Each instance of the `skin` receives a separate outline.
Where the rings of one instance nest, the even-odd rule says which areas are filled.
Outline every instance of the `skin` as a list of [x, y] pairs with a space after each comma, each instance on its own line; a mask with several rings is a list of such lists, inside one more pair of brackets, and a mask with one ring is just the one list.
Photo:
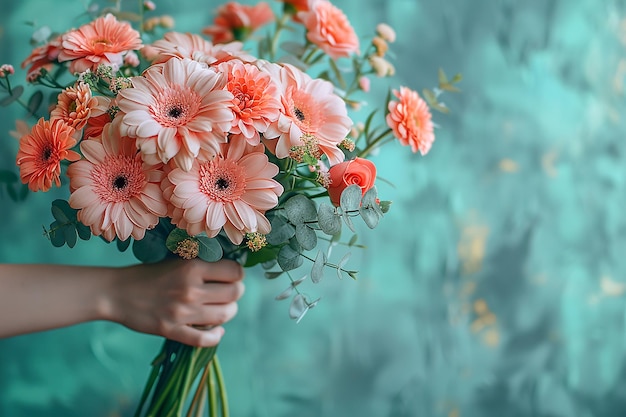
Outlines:
[[244, 293], [243, 268], [233, 261], [224, 260], [214, 263], [192, 260], [176, 259], [148, 265], [144, 264], [121, 268], [50, 265], [32, 265], [0, 264], [0, 338], [57, 328], [94, 320], [106, 320], [116, 322], [136, 331], [158, 335], [194, 346], [208, 347], [218, 344], [224, 333], [222, 325], [233, 318], [237, 311], [237, 301]]

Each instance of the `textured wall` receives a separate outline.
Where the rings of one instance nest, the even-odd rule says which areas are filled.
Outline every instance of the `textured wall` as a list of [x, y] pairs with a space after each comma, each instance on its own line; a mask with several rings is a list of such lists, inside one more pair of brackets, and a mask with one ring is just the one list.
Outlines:
[[[247, 272], [247, 291], [236, 319], [229, 326], [220, 350], [234, 416], [499, 417], [618, 417], [626, 410], [625, 324], [626, 254], [626, 154], [624, 150], [624, 76], [626, 72], [626, 2], [615, 0], [374, 0], [337, 2], [361, 33], [383, 20], [395, 27], [400, 37], [394, 48], [400, 82], [416, 89], [433, 86], [440, 66], [450, 73], [463, 72], [462, 94], [447, 98], [452, 115], [435, 115], [439, 127], [433, 151], [425, 158], [409, 154], [408, 149], [389, 145], [376, 159], [381, 175], [396, 185], [379, 184], [379, 190], [395, 202], [376, 232], [361, 234], [368, 249], [355, 253], [350, 263], [361, 271], [359, 281], [337, 280], [330, 274], [319, 286], [306, 288], [323, 300], [298, 326], [287, 318], [287, 306], [272, 299], [287, 283], [264, 280], [260, 271]], [[131, 413], [160, 340], [108, 323], [95, 323], [0, 341], [0, 416], [127, 416]], [[41, 223], [49, 222], [49, 204], [56, 194], [32, 195], [25, 206], [0, 198], [0, 261], [109, 264], [112, 256], [120, 266], [134, 261], [95, 239], [70, 250], [53, 248], [41, 235]], [[28, 54], [29, 19], [64, 30], [82, 10], [81, 1], [27, 1], [2, 3], [0, 61], [18, 63]], [[199, 8], [193, 0], [160, 0], [160, 11], [176, 9], [177, 29], [195, 31], [210, 22], [213, 2]], [[5, 133], [0, 133], [0, 165], [12, 167], [17, 144]], [[10, 130], [16, 111], [2, 109], [0, 132]]]

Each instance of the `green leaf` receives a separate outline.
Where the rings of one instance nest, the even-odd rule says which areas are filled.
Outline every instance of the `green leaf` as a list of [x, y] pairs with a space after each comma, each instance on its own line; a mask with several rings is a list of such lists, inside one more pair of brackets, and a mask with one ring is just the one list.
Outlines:
[[439, 84], [444, 84], [448, 83], [448, 80], [446, 75], [443, 69], [439, 67], [438, 72], [438, 80]]
[[317, 235], [315, 231], [305, 224], [297, 224], [296, 227], [295, 236], [299, 244], [306, 250], [311, 250], [315, 248], [317, 244]]
[[8, 170], [0, 169], [0, 182], [10, 184], [17, 182], [19, 178], [18, 177], [13, 171]]
[[7, 106], [11, 104], [20, 98], [24, 91], [24, 87], [20, 85], [16, 86], [12, 90], [11, 94], [0, 100], [0, 106], [5, 107], [3, 106]]
[[340, 197], [340, 206], [344, 212], [344, 213], [358, 211], [361, 203], [362, 191], [360, 187], [356, 184], [352, 184], [344, 189]]
[[347, 86], [344, 78], [334, 59], [330, 58], [329, 60], [330, 66], [338, 82], [341, 89], [344, 90], [348, 87]]
[[195, 239], [197, 239], [200, 244], [198, 257], [205, 261], [210, 262], [215, 262], [220, 260], [223, 256], [223, 249], [218, 240], [214, 238], [210, 238], [205, 236], [196, 236]]
[[313, 222], [317, 220], [317, 211], [314, 202], [303, 194], [297, 194], [287, 200], [284, 206], [287, 217], [292, 224], [297, 225], [306, 222]]
[[369, 135], [369, 132], [370, 126], [375, 115], [377, 111], [378, 110], [373, 110], [368, 116], [365, 121], [364, 126], [363, 132], [364, 132], [366, 139]]
[[290, 285], [289, 287], [288, 287], [283, 291], [275, 297], [275, 300], [282, 300], [290, 297], [292, 294], [294, 290], [294, 287]]
[[243, 267], [251, 267], [258, 264], [267, 262], [276, 258], [279, 249], [272, 247], [264, 247], [258, 251], [249, 253], [245, 263]]
[[71, 221], [67, 216], [63, 209], [61, 208], [57, 205], [52, 205], [51, 210], [52, 214], [55, 219], [56, 220], [64, 224], [70, 223]]
[[36, 115], [39, 108], [43, 100], [44, 96], [42, 92], [43, 91], [35, 91], [37, 92], [33, 93], [29, 99], [27, 106], [28, 110], [31, 115]]
[[330, 235], [335, 235], [341, 232], [341, 216], [338, 215], [334, 207], [326, 203], [321, 203], [318, 209], [317, 215], [318, 217], [318, 223], [321, 229], [325, 234]]
[[391, 201], [383, 200], [385, 201], [380, 201], [379, 205], [382, 212], [383, 213], [387, 213], [389, 210], [392, 203], [392, 201]]
[[352, 253], [348, 252], [341, 258], [337, 265], [337, 274], [340, 279], [342, 278], [342, 272], [341, 270], [345, 265], [348, 261]]
[[284, 273], [284, 271], [269, 271], [265, 272], [265, 278], [270, 279], [274, 279], [278, 277]]
[[313, 264], [311, 272], [311, 279], [314, 284], [320, 282], [323, 276], [323, 269], [327, 261], [326, 256], [323, 251], [318, 251], [318, 253]]
[[351, 247], [356, 243], [358, 239], [358, 235], [356, 234], [354, 234], [351, 238], [348, 243], [348, 246]]
[[78, 221], [75, 223], [75, 227], [79, 237], [83, 240], [89, 240], [92, 235], [91, 233], [91, 229], [89, 227]]
[[291, 319], [295, 319], [299, 322], [305, 315], [309, 308], [303, 295], [297, 293], [292, 300], [289, 309], [289, 315]]
[[120, 252], [125, 252], [128, 248], [129, 247], [132, 240], [130, 237], [129, 238], [123, 241], [118, 238], [117, 240], [116, 238], [116, 243], [117, 247]]
[[155, 263], [165, 259], [168, 253], [168, 250], [165, 244], [165, 239], [154, 229], [147, 231], [143, 239], [133, 241], [132, 249], [133, 253], [138, 260], [144, 263]]
[[77, 210], [71, 208], [69, 204], [66, 200], [61, 199], [57, 199], [52, 202], [51, 210], [55, 219], [60, 221], [64, 223], [70, 223], [78, 221], [76, 215]]
[[56, 221], [50, 224], [50, 230], [48, 235], [53, 246], [56, 247], [62, 247], [65, 243], [65, 235], [62, 229], [60, 222]]
[[19, 193], [17, 201], [22, 201], [26, 199], [26, 198], [29, 194], [29, 189], [27, 185], [22, 183], [19, 189]]
[[376, 187], [372, 187], [371, 189], [367, 191], [363, 197], [360, 209], [360, 214], [367, 226], [371, 229], [375, 228], [383, 214], [383, 213], [377, 202], [377, 192]]
[[299, 252], [293, 249], [291, 245], [284, 245], [279, 251], [277, 256], [277, 260], [279, 265], [283, 271], [287, 271], [295, 269], [301, 266], [303, 262], [303, 258]]
[[178, 243], [190, 237], [187, 232], [183, 229], [175, 228], [169, 234], [166, 239], [166, 245], [167, 249], [174, 253], [175, 253], [178, 247]]
[[266, 237], [268, 244], [277, 246], [282, 244], [288, 241], [295, 235], [295, 229], [293, 225], [289, 224], [285, 218], [281, 216], [277, 215], [271, 220], [271, 226], [272, 228], [270, 232]]
[[77, 241], [77, 233], [76, 228], [73, 223], [65, 226], [62, 229], [64, 234], [64, 238], [68, 246], [68, 247], [73, 248], [75, 245]]

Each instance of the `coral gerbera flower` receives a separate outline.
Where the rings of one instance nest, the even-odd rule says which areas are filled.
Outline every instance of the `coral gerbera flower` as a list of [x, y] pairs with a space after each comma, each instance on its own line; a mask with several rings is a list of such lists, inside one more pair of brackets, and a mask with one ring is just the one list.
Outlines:
[[406, 87], [401, 87], [400, 90], [393, 90], [394, 94], [398, 99], [398, 101], [391, 100], [388, 105], [389, 113], [386, 118], [386, 122], [402, 145], [410, 145], [413, 153], [419, 151], [422, 155], [426, 155], [430, 149], [435, 139], [431, 117], [431, 112], [426, 102], [414, 91]]
[[277, 121], [281, 106], [278, 88], [269, 75], [251, 64], [245, 64], [239, 61], [233, 60], [219, 65], [218, 71], [227, 74], [228, 78], [226, 89], [234, 95], [233, 102], [233, 108], [234, 117], [230, 131], [232, 139], [240, 138], [246, 140], [252, 145], [258, 145], [260, 141], [260, 134], [265, 132], [270, 123]]
[[34, 49], [28, 57], [22, 62], [21, 67], [24, 68], [30, 66], [27, 72], [27, 80], [30, 82], [35, 81], [41, 74], [41, 70], [44, 69], [48, 71], [52, 68], [52, 64], [56, 61], [61, 50], [62, 36], [58, 36], [45, 44]]
[[61, 120], [48, 121], [41, 118], [28, 134], [21, 137], [16, 162], [20, 169], [20, 178], [23, 183], [28, 183], [29, 190], [36, 191], [40, 190], [45, 191], [49, 190], [54, 182], [56, 186], [60, 185], [61, 160], [77, 161], [81, 155], [69, 149], [75, 146], [77, 142], [74, 136], [75, 129]]
[[197, 62], [187, 59], [170, 59], [161, 66], [153, 67], [145, 72], [143, 77], [132, 77], [133, 87], [121, 90], [118, 95], [118, 104], [120, 111], [116, 117], [119, 121], [120, 135], [135, 138], [145, 160], [151, 163], [159, 161], [166, 162], [173, 158], [177, 166], [186, 171], [190, 170], [194, 159], [200, 155], [207, 159], [212, 158], [219, 150], [219, 143], [225, 142], [233, 117], [231, 108], [233, 95], [224, 89], [227, 77], [204, 67]]
[[131, 236], [138, 240], [143, 238], [146, 230], [154, 227], [167, 212], [167, 205], [162, 195], [160, 184], [164, 176], [161, 165], [152, 165], [144, 163], [132, 139], [119, 137], [110, 124], [104, 129], [101, 141], [89, 140], [81, 142], [81, 150], [85, 158], [70, 165], [67, 172], [70, 182], [70, 206], [78, 210], [77, 217], [84, 224], [90, 227], [95, 236], [101, 235], [110, 242], [117, 236], [121, 240], [126, 240]]
[[209, 161], [195, 161], [188, 173], [177, 167], [171, 171], [163, 182], [164, 195], [170, 200], [171, 206], [168, 214], [172, 217], [172, 222], [193, 236], [204, 232], [210, 237], [214, 237], [223, 229], [233, 243], [240, 244], [245, 234], [256, 232], [266, 234], [270, 232], [271, 226], [264, 213], [278, 205], [278, 197], [283, 193], [283, 188], [273, 177], [278, 174], [279, 168], [270, 162], [265, 154], [263, 145], [252, 146], [243, 141], [236, 141], [222, 145], [222, 153]]
[[65, 34], [62, 38], [62, 47], [58, 58], [59, 62], [70, 61], [69, 71], [73, 73], [81, 73], [88, 69], [95, 71], [100, 64], [118, 67], [123, 66], [123, 55], [129, 51], [141, 49], [142, 44], [139, 32], [133, 29], [129, 23], [118, 21], [114, 15], [108, 14]]
[[274, 20], [275, 18], [271, 8], [266, 2], [260, 2], [254, 6], [244, 5], [231, 1], [219, 7], [213, 25], [202, 30], [203, 33], [212, 37], [214, 43], [225, 43], [236, 40], [241, 41], [245, 40], [250, 34], [258, 28]]
[[51, 111], [51, 120], [57, 119], [61, 119], [73, 127], [77, 130], [82, 129], [85, 125], [90, 117], [95, 117], [100, 115], [104, 112], [98, 108], [98, 99], [92, 96], [90, 86], [82, 82], [78, 82], [75, 86], [68, 87], [58, 95], [56, 107]]
[[291, 148], [305, 145], [302, 139], [305, 134], [308, 140], [315, 139], [320, 149], [328, 158], [331, 166], [344, 160], [344, 155], [337, 145], [343, 141], [350, 131], [352, 121], [348, 116], [344, 101], [334, 93], [332, 84], [325, 80], [312, 78], [295, 67], [287, 64], [282, 67], [278, 67], [273, 64], [268, 64], [262, 68], [270, 72], [279, 86], [281, 93], [282, 108], [278, 121], [269, 126], [264, 135], [268, 140], [278, 138], [275, 153], [277, 157], [284, 158], [288, 156]]
[[321, 0], [309, 3], [309, 10], [300, 12], [296, 16], [302, 21], [307, 30], [307, 39], [325, 52], [333, 59], [350, 56], [350, 54], [359, 52], [359, 42], [358, 37], [345, 14], [328, 0]]

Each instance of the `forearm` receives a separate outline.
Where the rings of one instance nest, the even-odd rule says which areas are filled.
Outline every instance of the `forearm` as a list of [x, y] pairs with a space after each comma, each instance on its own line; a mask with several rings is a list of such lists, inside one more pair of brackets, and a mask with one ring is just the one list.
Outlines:
[[110, 299], [118, 270], [111, 268], [101, 268], [54, 265], [10, 265], [2, 264], [0, 268], [0, 337], [5, 337], [66, 326], [92, 320], [110, 319], [111, 312]]

